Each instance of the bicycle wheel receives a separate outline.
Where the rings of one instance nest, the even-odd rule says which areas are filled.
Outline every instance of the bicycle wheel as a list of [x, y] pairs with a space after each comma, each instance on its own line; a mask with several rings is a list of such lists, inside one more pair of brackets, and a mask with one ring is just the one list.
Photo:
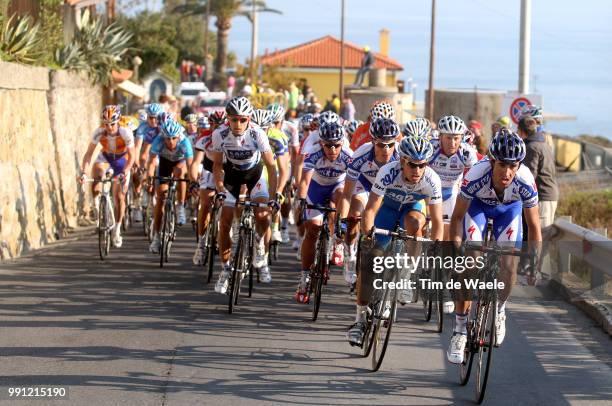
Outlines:
[[131, 186], [127, 193], [125, 196], [125, 210], [121, 225], [122, 231], [127, 231], [131, 225], [132, 223], [132, 191]]
[[[443, 329], [444, 319], [444, 289], [440, 289], [436, 288], [433, 297], [433, 302], [435, 303], [437, 310], [437, 332], [441, 333]], [[444, 282], [441, 274], [442, 270], [438, 268], [434, 268], [433, 274], [435, 275], [435, 281], [440, 282]]]
[[325, 243], [326, 237], [319, 238], [318, 249], [319, 254], [315, 264], [315, 269], [311, 279], [311, 287], [312, 291], [311, 298], [313, 298], [312, 321], [316, 321], [318, 316], [321, 302], [322, 289], [324, 280], [324, 276], [327, 272], [328, 262], [327, 252], [328, 244]]
[[464, 352], [463, 362], [459, 365], [460, 381], [460, 386], [465, 386], [469, 381], [474, 357], [475, 351], [474, 352], [475, 344], [475, 326], [476, 324], [473, 316], [475, 312], [471, 309], [467, 326], [467, 340]]
[[[423, 289], [419, 288], [422, 298], [424, 314], [424, 320], [428, 323], [431, 319], [433, 305], [432, 296], [436, 297], [429, 288]], [[428, 273], [427, 278], [430, 282], [434, 280], [433, 278], [435, 270], [432, 273], [432, 270], [428, 268], [427, 273]], [[417, 287], [421, 284], [417, 283]]]
[[229, 314], [233, 313], [234, 308], [238, 303], [238, 298], [240, 291], [240, 287], [242, 280], [242, 274], [244, 262], [245, 250], [243, 232], [241, 229], [240, 235], [233, 260], [233, 267], [229, 289], [229, 297], [228, 308]]
[[100, 205], [98, 211], [98, 227], [99, 247], [99, 251], [100, 259], [103, 260], [108, 255], [108, 251], [107, 236], [109, 234], [108, 225], [109, 221], [108, 216], [107, 203], [106, 199], [102, 197], [100, 200]]
[[165, 204], [164, 211], [162, 218], [162, 224], [160, 236], [160, 267], [163, 267], [163, 263], [167, 262], [167, 257], [169, 252], [169, 248], [172, 230], [171, 229], [170, 216], [173, 214], [171, 209], [168, 204]]
[[496, 300], [480, 305], [479, 326], [477, 340], [478, 348], [477, 357], [476, 384], [476, 398], [479, 405], [484, 399], [492, 358], [493, 350], [495, 342], [496, 328], [495, 322], [496, 314]]
[[364, 334], [364, 340], [362, 350], [362, 356], [365, 358], [370, 355], [373, 343], [374, 321], [374, 316], [375, 306], [372, 304], [375, 299], [373, 297], [367, 309], [366, 320], [366, 330]]
[[251, 229], [247, 235], [248, 239], [245, 246], [247, 247], [246, 262], [247, 264], [245, 269], [247, 269], [249, 278], [248, 293], [249, 299], [252, 295], [253, 286], [254, 282], [254, 271], [252, 263], [253, 247], [254, 235], [254, 231]]
[[[374, 330], [372, 336], [372, 371], [374, 372], [378, 370], [382, 364], [386, 350], [388, 345], [395, 316], [397, 301], [397, 290], [386, 289], [381, 302], [378, 307], [378, 312], [374, 324]], [[390, 300], [390, 310], [388, 318], [383, 318], [383, 316], [385, 305]]]

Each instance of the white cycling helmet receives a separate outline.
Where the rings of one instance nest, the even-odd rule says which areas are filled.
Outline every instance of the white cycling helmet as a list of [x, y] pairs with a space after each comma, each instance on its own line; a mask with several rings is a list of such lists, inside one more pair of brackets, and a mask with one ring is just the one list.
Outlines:
[[240, 116], [244, 116], [249, 117], [253, 114], [253, 108], [249, 100], [245, 97], [234, 97], [227, 103], [226, 107], [226, 111], [228, 115]]
[[395, 120], [395, 112], [393, 106], [389, 102], [385, 101], [377, 101], [373, 106], [370, 111], [371, 120], [374, 120], [378, 118], [386, 118], [390, 119]]
[[406, 123], [402, 131], [403, 135], [407, 137], [413, 136], [414, 137], [420, 137], [427, 138], [431, 129], [427, 120], [423, 119], [419, 119], [417, 118]]
[[467, 130], [467, 128], [463, 120], [459, 117], [452, 115], [444, 116], [439, 120], [438, 125], [438, 130], [440, 134], [464, 135]]

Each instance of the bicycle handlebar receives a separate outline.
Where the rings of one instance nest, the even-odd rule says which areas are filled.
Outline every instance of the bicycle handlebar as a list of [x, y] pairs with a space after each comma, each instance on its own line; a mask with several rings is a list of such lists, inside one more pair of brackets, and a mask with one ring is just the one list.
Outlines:
[[395, 231], [377, 228], [375, 226], [373, 229], [374, 234], [396, 237], [403, 240], [410, 240], [424, 242], [432, 242], [432, 240], [427, 238], [408, 235], [406, 231], [400, 228], [399, 231]]
[[267, 203], [256, 202], [246, 201], [241, 201], [239, 200], [236, 204], [236, 205], [252, 207], [261, 208], [267, 208], [269, 207]]
[[503, 248], [497, 244], [491, 245], [486, 245], [482, 242], [465, 242], [464, 247], [466, 251], [478, 251], [490, 253], [495, 253], [501, 255], [509, 255], [519, 257], [529, 257], [533, 254], [522, 250], [518, 250], [511, 248]]
[[336, 209], [325, 206], [318, 205], [314, 204], [307, 204], [304, 206], [308, 209], [317, 210], [323, 212], [327, 212], [329, 213], [336, 212]]

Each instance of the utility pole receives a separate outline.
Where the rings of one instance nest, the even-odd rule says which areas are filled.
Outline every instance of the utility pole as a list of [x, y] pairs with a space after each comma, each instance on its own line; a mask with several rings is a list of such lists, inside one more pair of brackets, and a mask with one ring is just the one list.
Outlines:
[[519, 51], [519, 77], [518, 92], [521, 94], [529, 94], [530, 62], [531, 32], [531, 0], [521, 0], [520, 38]]
[[434, 67], [435, 45], [435, 26], [436, 4], [436, 0], [432, 0], [431, 28], [430, 56], [429, 74], [428, 97], [428, 119], [433, 122], [434, 118], [434, 88], [433, 90], [434, 82]]
[[257, 2], [253, 0], [252, 5], [252, 33], [251, 56], [251, 63], [250, 63], [252, 83], [256, 83], [257, 74], [255, 71], [256, 67], [256, 63], [258, 40], [258, 23]]
[[340, 63], [340, 73], [339, 90], [339, 94], [340, 100], [344, 100], [344, 77], [345, 57], [344, 46], [345, 24], [345, 0], [341, 0], [341, 40]]

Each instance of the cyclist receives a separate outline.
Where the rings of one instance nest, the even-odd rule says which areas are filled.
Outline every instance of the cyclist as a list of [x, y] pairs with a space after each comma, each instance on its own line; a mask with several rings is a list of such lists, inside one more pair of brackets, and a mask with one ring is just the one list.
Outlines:
[[211, 125], [211, 127], [213, 131], [217, 128], [223, 124], [226, 124], [227, 120], [227, 116], [225, 110], [214, 110], [209, 113], [208, 118], [209, 121]]
[[369, 126], [372, 121], [377, 118], [387, 118], [395, 120], [395, 112], [391, 102], [384, 100], [378, 100], [371, 107], [367, 122], [358, 127], [354, 133], [350, 145], [351, 149], [355, 150], [363, 144], [371, 141], [371, 138], [369, 134]]
[[[164, 112], [162, 105], [157, 103], [152, 103], [147, 106], [144, 112], [146, 114], [134, 134], [135, 138], [135, 151], [139, 155], [135, 162], [136, 170], [133, 177], [135, 200], [138, 201], [141, 196], [142, 183], [150, 145], [159, 133], [159, 115]], [[135, 222], [139, 222], [143, 220], [143, 214], [138, 206], [133, 213]], [[146, 207], [146, 201], [142, 201], [141, 205]]]
[[[223, 293], [227, 292], [228, 282], [231, 271], [230, 259], [231, 241], [229, 235], [234, 214], [233, 206], [239, 198], [241, 186], [245, 184], [252, 200], [256, 202], [268, 202], [269, 207], [275, 210], [279, 209], [276, 167], [273, 154], [266, 133], [251, 121], [253, 108], [247, 97], [234, 97], [227, 103], [226, 110], [229, 124], [221, 126], [214, 131], [212, 138], [213, 175], [217, 193], [216, 199], [225, 200], [225, 206], [222, 211], [219, 231], [220, 241], [220, 252], [223, 268], [215, 287], [216, 292]], [[256, 208], [256, 233], [254, 267], [259, 268], [262, 282], [270, 283], [272, 279], [265, 256], [266, 246], [265, 235], [269, 227], [269, 210]], [[262, 174], [265, 165], [268, 175], [268, 182]], [[224, 166], [223, 162], [224, 156], [228, 160]]]
[[[277, 162], [285, 167], [287, 177], [286, 181], [279, 178], [283, 190], [284, 200], [281, 205], [280, 217], [281, 215], [280, 233], [281, 241], [287, 244], [290, 240], [288, 229], [288, 221], [291, 208], [291, 194], [289, 192], [292, 185], [288, 184], [289, 180], [289, 164], [295, 164], [299, 150], [299, 135], [297, 126], [289, 121], [285, 119], [285, 110], [280, 104], [269, 104], [267, 108], [272, 114], [272, 129], [268, 132], [268, 136], [272, 136], [280, 140], [279, 131], [283, 133], [288, 154], [286, 163]], [[282, 162], [286, 159], [282, 157]], [[279, 155], [276, 153], [278, 159]]]
[[[296, 187], [296, 189], [300, 182], [302, 174], [303, 162], [305, 155], [302, 155], [304, 141], [308, 139], [311, 132], [315, 131], [317, 127], [315, 116], [313, 114], [307, 113], [300, 118], [299, 126], [300, 132], [300, 147], [298, 155], [296, 157], [295, 161], [292, 161], [292, 174]], [[293, 249], [297, 251], [297, 260], [301, 261], [301, 245], [305, 232], [303, 223], [297, 224], [297, 236], [292, 246]], [[294, 210], [294, 217], [297, 218], [297, 214]]]
[[[464, 178], [451, 220], [450, 229], [451, 240], [460, 245], [462, 239], [469, 241], [482, 241], [485, 232], [488, 219], [493, 219], [493, 237], [500, 244], [520, 248], [522, 239], [522, 227], [521, 210], [528, 224], [530, 241], [541, 242], [541, 235], [538, 204], [538, 195], [533, 176], [527, 167], [520, 164], [526, 153], [525, 143], [517, 134], [506, 129], [501, 129], [492, 140], [488, 157], [479, 162], [468, 171]], [[452, 363], [463, 363], [464, 351], [467, 339], [467, 322], [471, 301], [455, 300], [455, 322], [454, 331], [447, 353], [448, 360]], [[500, 279], [506, 285], [500, 295], [496, 320], [496, 345], [501, 345], [505, 336], [505, 306], [513, 284], [516, 280], [516, 256], [502, 256]]]
[[[193, 150], [190, 142], [184, 133], [184, 129], [178, 122], [168, 119], [163, 122], [160, 127], [161, 134], [153, 142], [150, 149], [150, 158], [147, 164], [147, 173], [149, 181], [149, 189], [153, 189], [153, 178], [156, 166], [158, 166], [158, 176], [163, 177], [173, 177], [179, 179], [185, 178], [188, 168], [192, 165], [193, 157]], [[160, 238], [159, 234], [165, 198], [169, 187], [169, 181], [161, 180], [156, 184], [156, 192], [157, 198], [154, 210], [154, 231], [152, 241], [149, 248], [150, 252], [157, 254], [160, 248]], [[185, 224], [185, 211], [184, 207], [186, 196], [186, 187], [181, 188], [177, 187], [177, 224]]]
[[357, 128], [364, 124], [362, 121], [356, 120], [349, 120], [344, 123], [344, 124], [347, 135], [349, 141], [352, 141], [353, 135], [356, 132]]
[[342, 198], [338, 206], [338, 212], [341, 218], [347, 218], [347, 232], [345, 238], [349, 258], [345, 262], [344, 276], [347, 283], [352, 284], [356, 281], [355, 269], [359, 220], [367, 202], [369, 193], [378, 173], [383, 165], [400, 159], [395, 147], [400, 133], [399, 126], [391, 119], [380, 118], [372, 121], [369, 130], [373, 141], [362, 145], [354, 152], [352, 161], [348, 169]]
[[[381, 168], [372, 187], [361, 221], [361, 232], [366, 240], [371, 240], [373, 227], [391, 230], [395, 227], [396, 222], [400, 221], [404, 228], [410, 235], [421, 236], [422, 226], [424, 219], [421, 200], [425, 200], [432, 223], [431, 240], [441, 240], [443, 236], [441, 183], [437, 174], [427, 164], [433, 153], [433, 146], [425, 137], [405, 136], [398, 145], [399, 161], [390, 162]], [[374, 257], [383, 255], [385, 247], [391, 239], [385, 236], [375, 236], [373, 248], [364, 253], [363, 260], [357, 280], [356, 320], [347, 331], [347, 338], [350, 344], [361, 346], [366, 326], [366, 313], [373, 286], [373, 265]], [[412, 295], [408, 287], [399, 292], [399, 303], [406, 303]], [[410, 252], [411, 256], [418, 253]]]
[[184, 119], [185, 125], [185, 129], [186, 135], [193, 147], [194, 147], [197, 140], [199, 136], [198, 125], [198, 116], [195, 114], [187, 114]]
[[190, 168], [190, 180], [199, 182], [199, 191], [198, 230], [199, 242], [194, 253], [193, 262], [196, 265], [202, 265], [204, 260], [203, 255], [203, 247], [206, 242], [203, 238], [209, 223], [209, 215], [212, 205], [212, 200], [215, 190], [215, 186], [212, 173], [213, 163], [210, 148], [212, 144], [212, 127], [207, 117], [200, 117], [197, 124], [199, 134], [194, 147], [195, 153], [193, 163]]
[[[320, 140], [318, 144], [306, 152], [306, 157], [297, 195], [301, 206], [297, 218], [301, 220], [303, 213], [306, 217], [305, 228], [305, 237], [302, 242], [301, 257], [302, 271], [298, 288], [295, 297], [298, 302], [305, 303], [309, 300], [308, 293], [309, 273], [315, 257], [315, 245], [322, 222], [323, 214], [316, 210], [309, 209], [304, 213], [304, 206], [307, 203], [319, 205], [328, 205], [327, 200], [332, 207], [338, 203], [342, 195], [346, 173], [351, 161], [352, 153], [348, 145], [344, 128], [336, 122], [327, 122], [320, 127], [319, 134]], [[330, 223], [333, 224], [333, 215]]]
[[[112, 193], [114, 197], [115, 226], [112, 232], [112, 245], [120, 248], [122, 244], [122, 238], [120, 234], [121, 225], [125, 211], [125, 198], [128, 188], [130, 171], [136, 157], [134, 138], [132, 131], [128, 128], [118, 126], [122, 115], [119, 106], [113, 105], [106, 105], [102, 112], [102, 120], [103, 126], [95, 130], [90, 144], [83, 158], [78, 180], [82, 185], [91, 164], [91, 159], [98, 144], [102, 145], [102, 149], [93, 165], [91, 173], [93, 179], [102, 179], [108, 167], [113, 170], [115, 179], [122, 179], [121, 184], [115, 182], [112, 186]], [[94, 198], [94, 212], [97, 219], [100, 203], [100, 196], [102, 184], [94, 182], [92, 186], [92, 194]]]

